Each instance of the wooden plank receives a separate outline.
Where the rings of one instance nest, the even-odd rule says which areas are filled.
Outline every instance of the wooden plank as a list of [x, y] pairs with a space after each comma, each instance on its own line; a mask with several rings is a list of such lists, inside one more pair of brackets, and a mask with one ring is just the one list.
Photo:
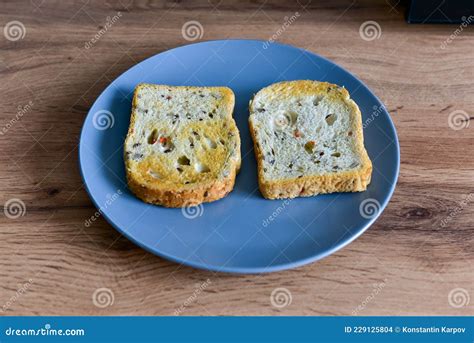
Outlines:
[[[0, 308], [12, 315], [251, 315], [474, 315], [472, 304], [457, 308], [448, 303], [449, 292], [461, 286], [472, 297], [474, 293], [473, 253], [474, 199], [462, 206], [462, 201], [474, 191], [473, 126], [456, 132], [449, 127], [449, 114], [455, 110], [467, 111], [472, 119], [474, 108], [474, 34], [467, 29], [444, 48], [439, 48], [457, 27], [448, 25], [407, 25], [403, 19], [403, 8], [383, 2], [359, 1], [353, 3], [344, 1], [307, 2], [271, 1], [182, 2], [160, 1], [138, 2], [75, 2], [69, 1], [33, 3], [12, 1], [3, 3], [0, 12], [2, 24], [17, 19], [26, 26], [25, 38], [15, 42], [0, 40], [0, 129], [8, 126], [7, 132], [0, 136], [0, 203], [18, 197], [26, 204], [26, 216], [14, 220], [0, 216]], [[77, 165], [77, 143], [82, 123], [92, 102], [112, 80], [138, 62], [161, 51], [188, 43], [181, 35], [181, 26], [188, 20], [199, 20], [204, 28], [204, 40], [232, 38], [268, 39], [280, 28], [285, 19], [298, 11], [301, 15], [277, 40], [305, 48], [331, 59], [351, 71], [368, 84], [387, 106], [397, 127], [402, 154], [400, 179], [392, 201], [375, 225], [351, 245], [321, 261], [298, 269], [265, 275], [239, 276], [200, 271], [165, 261], [142, 250], [122, 237], [101, 218], [87, 228], [83, 222], [96, 211], [83, 188]], [[359, 35], [359, 25], [368, 20], [376, 20], [383, 30], [380, 39], [365, 42]], [[292, 303], [280, 309], [270, 303], [271, 292], [280, 286], [291, 291]], [[113, 291], [114, 303], [104, 308], [94, 305], [92, 298], [94, 292], [103, 286]], [[119, 10], [123, 16], [89, 49], [83, 47]], [[18, 106], [26, 106], [31, 103], [30, 108], [17, 121]]]

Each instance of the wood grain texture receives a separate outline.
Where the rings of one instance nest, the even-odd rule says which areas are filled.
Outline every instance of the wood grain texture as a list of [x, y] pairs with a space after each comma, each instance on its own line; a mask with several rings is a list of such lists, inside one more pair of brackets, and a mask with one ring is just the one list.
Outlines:
[[[0, 128], [8, 128], [0, 137], [0, 204], [17, 197], [26, 204], [26, 214], [18, 219], [10, 219], [0, 213], [0, 307], [5, 315], [171, 315], [177, 312], [188, 315], [349, 315], [355, 312], [361, 315], [473, 315], [474, 291], [474, 198], [462, 203], [474, 190], [474, 124], [457, 132], [448, 126], [448, 116], [455, 110], [465, 111], [472, 121], [474, 114], [474, 35], [471, 28], [466, 29], [442, 50], [441, 46], [458, 25], [407, 25], [404, 20], [404, 8], [374, 1], [264, 1], [141, 1], [67, 1], [2, 1], [0, 16], [1, 27], [14, 20], [22, 22], [26, 29], [25, 37], [14, 42], [0, 36]], [[322, 261], [293, 270], [264, 275], [240, 276], [200, 271], [170, 263], [144, 251], [122, 237], [102, 217], [86, 228], [83, 222], [96, 211], [84, 190], [78, 170], [77, 153], [78, 136], [84, 119], [94, 100], [113, 79], [138, 62], [159, 52], [188, 43], [181, 35], [181, 25], [190, 20], [198, 20], [204, 27], [204, 40], [234, 38], [268, 39], [281, 27], [285, 19], [298, 11], [299, 18], [278, 37], [279, 41], [311, 50], [342, 65], [368, 84], [389, 109], [398, 131], [401, 149], [401, 169], [399, 181], [391, 202], [374, 226], [353, 243]], [[359, 25], [368, 20], [376, 20], [382, 28], [381, 38], [366, 42], [359, 35]], [[272, 307], [269, 296], [276, 287], [286, 287], [292, 294], [292, 303], [283, 308]], [[104, 308], [96, 307], [91, 299], [94, 291], [103, 286], [114, 293], [114, 304]], [[455, 288], [465, 289], [471, 303], [458, 308], [449, 305], [448, 295]], [[89, 50], [83, 46], [119, 11], [123, 14]], [[31, 106], [19, 119], [18, 106]]]

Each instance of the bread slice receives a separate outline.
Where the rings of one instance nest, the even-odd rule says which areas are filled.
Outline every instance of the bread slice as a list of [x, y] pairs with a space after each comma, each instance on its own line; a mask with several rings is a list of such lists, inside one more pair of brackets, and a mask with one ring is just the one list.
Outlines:
[[194, 206], [203, 202], [215, 201], [227, 195], [233, 188], [236, 175], [241, 166], [240, 141], [238, 129], [232, 116], [235, 99], [233, 92], [227, 87], [188, 87], [146, 84], [140, 84], [136, 88], [133, 100], [130, 125], [124, 148], [124, 156], [128, 186], [136, 196], [146, 202], [171, 207]]
[[259, 91], [250, 103], [250, 112], [249, 123], [258, 165], [258, 175], [259, 187], [264, 197], [269, 199], [290, 198], [316, 195], [321, 193], [365, 191], [371, 179], [372, 164], [364, 147], [361, 116], [360, 110], [345, 88], [330, 83], [304, 80], [273, 84]]

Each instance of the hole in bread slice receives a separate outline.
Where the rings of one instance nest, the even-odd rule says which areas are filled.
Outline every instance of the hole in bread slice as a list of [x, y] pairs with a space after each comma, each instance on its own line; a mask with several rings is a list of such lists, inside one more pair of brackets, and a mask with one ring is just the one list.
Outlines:
[[207, 146], [212, 149], [215, 149], [217, 146], [216, 142], [210, 138], [206, 136], [205, 138]]
[[205, 173], [210, 172], [210, 170], [208, 166], [199, 162], [194, 165], [195, 169], [198, 173]]
[[336, 120], [336, 115], [332, 113], [333, 114], [330, 114], [325, 117], [326, 123], [330, 126], [332, 126]]
[[180, 165], [184, 165], [189, 166], [190, 164], [190, 159], [186, 156], [183, 155], [178, 158], [178, 162]]
[[148, 144], [155, 144], [158, 140], [158, 130], [154, 128], [148, 137]]

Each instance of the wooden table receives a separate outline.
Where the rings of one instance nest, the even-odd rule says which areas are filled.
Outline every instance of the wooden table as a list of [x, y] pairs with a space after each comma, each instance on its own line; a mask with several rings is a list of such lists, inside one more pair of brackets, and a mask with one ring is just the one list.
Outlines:
[[[8, 315], [172, 315], [177, 313], [191, 315], [473, 315], [474, 199], [474, 124], [456, 131], [449, 126], [451, 117], [461, 115], [466, 120], [453, 127], [467, 126], [474, 114], [474, 33], [469, 27], [447, 42], [459, 25], [407, 25], [404, 20], [404, 8], [383, 2], [311, 2], [300, 0], [301, 5], [290, 1], [145, 1], [73, 2], [69, 1], [13, 1], [1, 4], [1, 26], [19, 20], [19, 35], [0, 36], [0, 125], [3, 129], [0, 139], [0, 203], [5, 206], [10, 199], [19, 199], [26, 205], [22, 216], [12, 219], [0, 214], [0, 307]], [[345, 67], [367, 83], [388, 108], [398, 131], [401, 148], [401, 173], [393, 198], [377, 222], [353, 243], [322, 261], [293, 270], [263, 275], [230, 275], [201, 271], [171, 263], [144, 251], [121, 236], [102, 217], [86, 228], [83, 222], [96, 211], [84, 189], [78, 169], [78, 136], [84, 119], [93, 101], [112, 80], [138, 62], [157, 53], [188, 43], [182, 36], [182, 25], [196, 19], [204, 29], [202, 40], [237, 38], [269, 39], [296, 11], [299, 18], [278, 36], [278, 41], [305, 48], [328, 58]], [[271, 306], [271, 292], [280, 286], [291, 292], [292, 302], [284, 307]], [[371, 19], [380, 25], [381, 37], [364, 41], [359, 33], [360, 26]], [[93, 301], [94, 292], [104, 293]]]

